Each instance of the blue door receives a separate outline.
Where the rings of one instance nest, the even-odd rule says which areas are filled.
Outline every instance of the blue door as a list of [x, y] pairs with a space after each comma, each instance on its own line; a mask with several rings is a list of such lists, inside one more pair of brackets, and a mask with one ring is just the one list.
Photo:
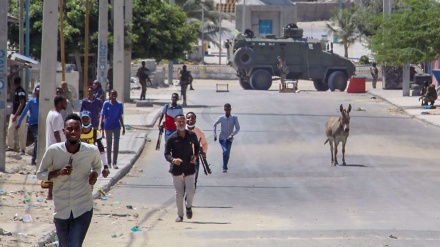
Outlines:
[[259, 33], [260, 35], [265, 34], [272, 34], [272, 20], [259, 20]]

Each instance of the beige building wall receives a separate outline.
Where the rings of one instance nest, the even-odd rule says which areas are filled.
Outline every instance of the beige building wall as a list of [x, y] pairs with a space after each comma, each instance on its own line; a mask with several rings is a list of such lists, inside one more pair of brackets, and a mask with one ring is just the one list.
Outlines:
[[[297, 22], [297, 17], [296, 4], [291, 4], [290, 6], [274, 5], [245, 5], [245, 29], [250, 29], [254, 32], [255, 36], [259, 36], [259, 20], [272, 20], [272, 27], [273, 33], [277, 37], [281, 37], [282, 28], [288, 24]], [[236, 4], [236, 24], [235, 28], [243, 32], [242, 28], [243, 18], [243, 4]]]

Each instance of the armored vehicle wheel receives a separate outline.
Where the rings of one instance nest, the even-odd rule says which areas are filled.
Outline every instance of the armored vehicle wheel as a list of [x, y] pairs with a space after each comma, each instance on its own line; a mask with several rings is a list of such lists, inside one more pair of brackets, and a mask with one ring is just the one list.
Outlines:
[[237, 66], [238, 68], [243, 69], [248, 69], [253, 67], [255, 62], [255, 54], [252, 48], [246, 47], [242, 47], [235, 51], [234, 56], [234, 62]]
[[328, 84], [331, 91], [335, 91], [337, 89], [344, 92], [347, 86], [347, 81], [348, 79], [346, 75], [341, 71], [336, 71], [331, 73], [328, 79]]
[[263, 69], [259, 69], [255, 71], [254, 71], [251, 76], [250, 79], [250, 84], [254, 90], [267, 90], [271, 87], [272, 83], [272, 76], [269, 71]]
[[321, 81], [323, 80], [314, 80], [313, 82], [314, 86], [317, 91], [327, 91], [329, 88], [328, 84], [323, 82]]
[[247, 90], [251, 90], [252, 88], [249, 82], [250, 81], [246, 81], [242, 78], [240, 78], [239, 81], [240, 86], [244, 89]]

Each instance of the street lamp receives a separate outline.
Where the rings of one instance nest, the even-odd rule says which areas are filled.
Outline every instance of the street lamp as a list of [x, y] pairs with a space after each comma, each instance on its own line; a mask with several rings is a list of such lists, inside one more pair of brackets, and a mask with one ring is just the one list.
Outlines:
[[201, 0], [202, 15], [201, 24], [201, 35], [202, 51], [202, 64], [204, 64], [204, 57], [205, 53], [204, 46], [204, 6], [205, 0]]
[[222, 0], [220, 0], [219, 11], [219, 65], [221, 65], [221, 58], [222, 50], [221, 39], [222, 31], [222, 27], [221, 23], [222, 19], [221, 14], [222, 16]]

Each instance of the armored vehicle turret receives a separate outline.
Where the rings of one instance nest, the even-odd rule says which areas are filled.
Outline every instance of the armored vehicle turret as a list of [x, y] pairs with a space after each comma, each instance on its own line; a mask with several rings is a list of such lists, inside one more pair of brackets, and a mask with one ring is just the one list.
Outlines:
[[243, 35], [237, 31], [232, 40], [227, 40], [225, 44], [227, 50], [228, 64], [236, 70], [240, 85], [244, 89], [267, 90], [271, 87], [273, 78], [280, 76], [277, 57], [279, 56], [284, 60], [289, 72], [286, 76], [286, 80], [312, 80], [317, 91], [336, 90], [344, 91], [347, 85], [347, 81], [355, 72], [355, 65], [348, 59], [333, 53], [332, 51], [324, 51], [319, 40], [303, 38], [303, 29], [297, 28], [296, 24], [289, 24], [285, 29], [283, 27], [282, 38], [277, 38], [273, 35], [267, 35], [264, 37], [254, 37], [252, 31], [248, 30]]

